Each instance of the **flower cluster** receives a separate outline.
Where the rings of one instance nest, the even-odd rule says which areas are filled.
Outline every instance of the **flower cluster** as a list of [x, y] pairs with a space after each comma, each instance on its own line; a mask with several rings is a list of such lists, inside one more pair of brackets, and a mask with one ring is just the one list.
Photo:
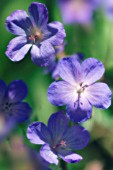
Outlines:
[[[48, 24], [48, 12], [45, 5], [34, 1], [29, 7], [29, 16], [24, 10], [15, 10], [6, 20], [6, 27], [8, 31], [18, 36], [12, 40], [11, 40], [7, 48], [6, 54], [9, 59], [15, 62], [22, 60], [28, 52], [30, 50], [32, 60], [37, 66], [46, 67], [46, 72], [51, 72], [53, 78], [58, 79], [58, 81], [53, 82], [48, 89], [48, 98], [49, 102], [56, 106], [61, 106], [66, 105], [66, 114], [62, 111], [55, 112], [49, 118], [47, 127], [43, 122], [35, 122], [28, 126], [27, 137], [33, 144], [43, 145], [40, 150], [40, 155], [39, 155], [42, 169], [48, 169], [48, 163], [58, 165], [58, 157], [69, 163], [75, 163], [80, 161], [84, 158], [73, 151], [85, 148], [88, 144], [90, 140], [90, 133], [83, 127], [79, 124], [93, 117], [92, 116], [92, 110], [94, 106], [100, 109], [107, 109], [111, 104], [111, 97], [112, 93], [107, 84], [101, 82], [97, 82], [103, 75], [105, 71], [104, 65], [98, 60], [94, 58], [89, 58], [83, 61], [83, 56], [79, 53], [69, 56], [65, 55], [65, 53], [56, 59], [56, 54], [63, 52], [64, 48], [63, 42], [66, 35], [62, 23], [56, 21]], [[24, 82], [20, 80], [16, 80], [7, 86], [1, 79], [0, 82], [0, 140], [7, 136], [17, 123], [21, 123], [25, 121], [29, 118], [31, 111], [30, 105], [23, 101], [27, 94], [27, 88]], [[58, 0], [61, 9], [64, 22], [69, 23], [77, 22], [82, 23], [90, 23], [93, 13], [93, 12], [100, 2], [97, 0], [88, 1], [80, 0]], [[73, 126], [69, 124], [70, 120], [78, 124]], [[46, 162], [42, 167], [43, 161]]]

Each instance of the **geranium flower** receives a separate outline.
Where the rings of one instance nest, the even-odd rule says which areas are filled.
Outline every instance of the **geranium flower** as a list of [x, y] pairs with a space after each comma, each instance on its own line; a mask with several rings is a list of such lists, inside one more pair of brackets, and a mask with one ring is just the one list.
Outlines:
[[59, 22], [52, 22], [49, 24], [47, 24], [48, 20], [48, 12], [46, 6], [43, 4], [35, 2], [32, 2], [28, 10], [30, 15], [29, 17], [26, 12], [22, 10], [17, 10], [12, 13], [6, 20], [6, 27], [8, 31], [19, 36], [10, 41], [10, 42], [7, 48], [6, 54], [8, 58], [15, 62], [22, 60], [31, 48], [31, 58], [33, 62], [37, 65], [42, 66], [46, 66], [51, 62], [53, 55], [54, 57], [55, 51], [54, 46], [58, 46], [58, 45], [62, 44], [65, 36], [65, 33], [63, 25]]
[[28, 128], [27, 132], [27, 136], [31, 143], [37, 144], [41, 144], [43, 145], [40, 151], [40, 154], [44, 160], [45, 159], [48, 162], [52, 164], [52, 163], [57, 165], [58, 163], [58, 157], [62, 158], [65, 161], [69, 163], [73, 163], [78, 162], [83, 159], [82, 158], [80, 155], [73, 153], [72, 149], [73, 150], [77, 150], [82, 149], [87, 146], [88, 142], [89, 142], [90, 138], [89, 132], [82, 127], [80, 126], [74, 126], [69, 128], [68, 125], [68, 118], [60, 111], [51, 115], [48, 121], [48, 126], [40, 122], [35, 122], [31, 124]]
[[101, 78], [105, 70], [103, 64], [99, 61], [97, 59], [91, 58], [86, 59], [82, 64], [75, 59], [77, 58], [73, 56], [73, 57], [64, 58], [60, 61], [59, 66], [59, 76], [64, 80], [54, 82], [49, 86], [48, 93], [48, 99], [53, 105], [60, 106], [67, 105], [66, 110], [67, 113], [70, 118], [73, 122], [81, 122], [85, 121], [90, 118], [91, 118], [92, 110], [93, 106], [94, 106], [101, 109], [107, 109], [111, 104], [111, 97], [112, 93], [107, 84], [103, 83], [94, 83]]
[[3, 138], [8, 136], [11, 131], [19, 122], [21, 123], [25, 121], [29, 118], [31, 112], [31, 108], [28, 103], [24, 102], [21, 101], [26, 97], [27, 93], [27, 88], [24, 82], [20, 80], [16, 80], [12, 82], [7, 86], [6, 85], [4, 81], [0, 80], [0, 140], [5, 139]]

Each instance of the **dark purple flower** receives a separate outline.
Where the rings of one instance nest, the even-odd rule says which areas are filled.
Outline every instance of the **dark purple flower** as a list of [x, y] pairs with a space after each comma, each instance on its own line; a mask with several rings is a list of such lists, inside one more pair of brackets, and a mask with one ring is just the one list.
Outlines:
[[25, 102], [22, 102], [22, 101], [27, 95], [27, 88], [24, 82], [20, 80], [16, 80], [12, 82], [7, 86], [6, 85], [4, 81], [0, 80], [0, 140], [1, 140], [9, 134], [10, 132], [15, 126], [18, 122], [22, 123], [23, 122], [29, 118], [31, 110], [30, 106]]
[[54, 105], [59, 106], [67, 105], [66, 110], [67, 113], [70, 118], [73, 122], [81, 122], [85, 121], [91, 117], [92, 111], [93, 106], [94, 106], [101, 109], [107, 109], [111, 104], [111, 96], [112, 94], [107, 84], [103, 83], [94, 83], [101, 78], [105, 70], [103, 64], [99, 61], [97, 59], [91, 58], [86, 59], [81, 65], [76, 59], [76, 57], [67, 57], [69, 58], [64, 58], [60, 61], [59, 66], [59, 73], [60, 77], [64, 80], [54, 82], [49, 86], [48, 93], [48, 98], [50, 102]]
[[58, 165], [58, 157], [62, 158], [65, 161], [69, 163], [73, 163], [78, 162], [83, 159], [82, 158], [81, 156], [72, 152], [72, 150], [77, 150], [82, 149], [87, 146], [88, 143], [90, 139], [90, 136], [87, 130], [80, 126], [75, 126], [68, 128], [68, 118], [60, 111], [51, 115], [48, 121], [48, 126], [40, 122], [35, 122], [31, 124], [28, 128], [27, 132], [27, 136], [31, 143], [37, 144], [41, 144], [43, 145], [40, 151], [41, 156], [48, 162], [51, 163]]
[[89, 24], [91, 22], [94, 10], [99, 2], [101, 0], [58, 0], [59, 6], [61, 10], [62, 17], [65, 24], [79, 23], [82, 24]]
[[6, 20], [6, 27], [8, 31], [19, 36], [10, 41], [10, 42], [7, 48], [6, 54], [12, 61], [16, 62], [22, 60], [31, 48], [31, 58], [33, 62], [37, 65], [42, 66], [46, 66], [50, 63], [55, 52], [54, 46], [58, 46], [58, 45], [62, 44], [65, 36], [65, 33], [63, 25], [59, 22], [54, 22], [47, 24], [48, 20], [48, 12], [46, 6], [43, 4], [35, 2], [33, 2], [30, 6], [28, 10], [30, 16], [28, 16], [26, 12], [22, 10], [17, 10], [12, 13]]

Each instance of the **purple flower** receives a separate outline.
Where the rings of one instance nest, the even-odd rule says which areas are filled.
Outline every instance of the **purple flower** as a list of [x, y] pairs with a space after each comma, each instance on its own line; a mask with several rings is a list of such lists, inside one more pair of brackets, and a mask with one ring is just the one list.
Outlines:
[[60, 61], [59, 66], [59, 73], [60, 77], [64, 80], [54, 82], [49, 86], [48, 93], [48, 98], [50, 102], [54, 105], [59, 106], [67, 105], [66, 110], [67, 114], [73, 122], [81, 122], [85, 121], [90, 118], [91, 118], [92, 111], [92, 107], [94, 106], [101, 109], [107, 109], [111, 104], [111, 96], [112, 94], [107, 84], [103, 83], [94, 83], [101, 78], [105, 70], [103, 64], [99, 61], [93, 58], [89, 58], [85, 60], [81, 65], [76, 59], [76, 57], [67, 57], [69, 58], [64, 58]]
[[6, 85], [4, 81], [0, 80], [0, 140], [1, 140], [9, 134], [11, 130], [15, 127], [18, 122], [22, 123], [23, 122], [29, 118], [31, 110], [30, 106], [25, 102], [22, 102], [22, 100], [26, 97], [27, 93], [27, 88], [24, 82], [20, 80], [16, 80], [12, 82], [7, 86]]
[[113, 19], [113, 0], [105, 0], [102, 2], [102, 6], [104, 6], [104, 9], [107, 17], [112, 21]]
[[65, 33], [63, 25], [59, 22], [53, 22], [49, 24], [47, 24], [48, 20], [48, 12], [46, 6], [43, 4], [35, 2], [33, 2], [30, 6], [28, 10], [30, 16], [28, 16], [26, 12], [22, 10], [17, 10], [12, 13], [6, 20], [6, 27], [8, 31], [19, 36], [10, 41], [10, 42], [7, 48], [6, 54], [12, 61], [16, 62], [22, 60], [31, 48], [31, 58], [33, 62], [37, 65], [42, 66], [46, 66], [50, 63], [55, 52], [54, 46], [58, 46], [58, 45], [62, 44], [65, 36]]
[[35, 122], [28, 127], [27, 134], [28, 139], [32, 142], [31, 143], [37, 144], [41, 144], [43, 145], [40, 151], [40, 153], [43, 159], [45, 159], [47, 162], [52, 163], [57, 165], [58, 163], [58, 157], [62, 158], [65, 161], [69, 163], [73, 163], [78, 162], [83, 159], [82, 158], [81, 156], [72, 152], [72, 150], [77, 150], [82, 149], [87, 146], [88, 143], [90, 139], [90, 136], [87, 130], [80, 126], [75, 126], [68, 128], [68, 118], [61, 112], [63, 111], [59, 111], [59, 112], [52, 114], [48, 121], [48, 126], [40, 122]]
[[[59, 64], [62, 59], [61, 57], [61, 59], [58, 61], [53, 60], [51, 64], [46, 68], [45, 73], [48, 74], [46, 73], [51, 73], [52, 74], [52, 78], [56, 80], [58, 80], [60, 76], [59, 75]], [[75, 57], [77, 61], [78, 60], [80, 62], [83, 60], [84, 56], [82, 53], [77, 53], [75, 54], [74, 54], [70, 56], [64, 56], [63, 58], [68, 57]]]
[[58, 0], [59, 6], [61, 10], [62, 17], [65, 24], [70, 24], [74, 23], [87, 24], [91, 22], [94, 10], [95, 9], [97, 5], [99, 0]]

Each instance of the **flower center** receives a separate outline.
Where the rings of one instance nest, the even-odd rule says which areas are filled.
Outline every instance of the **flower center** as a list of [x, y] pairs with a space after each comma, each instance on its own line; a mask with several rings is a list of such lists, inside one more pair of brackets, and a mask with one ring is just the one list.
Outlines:
[[29, 36], [28, 38], [32, 44], [33, 43], [41, 42], [43, 39], [41, 31], [36, 31], [35, 34]]
[[86, 87], [88, 87], [88, 85], [84, 85], [81, 83], [77, 88], [77, 93], [79, 94], [83, 93]]
[[63, 141], [63, 140], [58, 144], [54, 145], [53, 148], [56, 149], [61, 146], [62, 147], [66, 147], [67, 146], [66, 141]]
[[5, 117], [10, 116], [12, 115], [12, 107], [11, 109], [12, 103], [10, 103], [6, 101], [7, 102], [2, 102], [4, 103], [0, 104], [0, 110], [2, 116], [4, 113], [4, 116], [7, 116]]

